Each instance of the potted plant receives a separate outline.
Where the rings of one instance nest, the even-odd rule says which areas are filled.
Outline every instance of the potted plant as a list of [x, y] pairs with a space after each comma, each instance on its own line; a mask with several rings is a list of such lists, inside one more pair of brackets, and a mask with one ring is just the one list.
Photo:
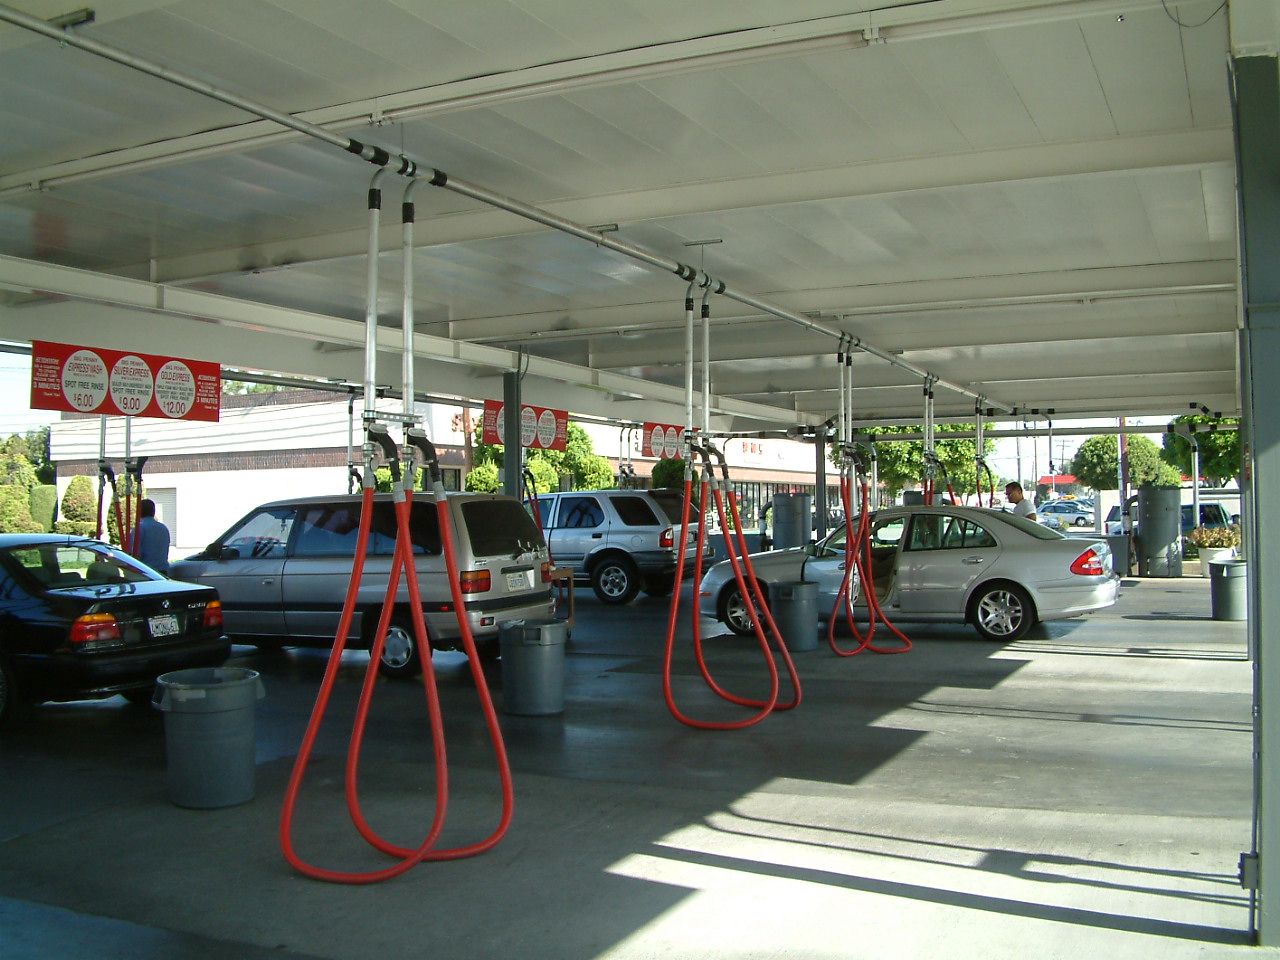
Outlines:
[[1196, 527], [1188, 532], [1187, 539], [1197, 547], [1203, 577], [1210, 577], [1210, 563], [1230, 560], [1241, 543], [1241, 531], [1238, 525], [1233, 524], [1228, 526]]

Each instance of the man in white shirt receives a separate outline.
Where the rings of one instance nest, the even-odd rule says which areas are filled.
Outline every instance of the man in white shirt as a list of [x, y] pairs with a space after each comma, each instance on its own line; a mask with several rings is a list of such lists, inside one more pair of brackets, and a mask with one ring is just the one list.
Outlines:
[[1021, 484], [1017, 482], [1009, 482], [1005, 488], [1006, 499], [1014, 506], [1012, 511], [1015, 516], [1021, 516], [1033, 521], [1037, 520], [1036, 512], [1034, 503], [1026, 497]]

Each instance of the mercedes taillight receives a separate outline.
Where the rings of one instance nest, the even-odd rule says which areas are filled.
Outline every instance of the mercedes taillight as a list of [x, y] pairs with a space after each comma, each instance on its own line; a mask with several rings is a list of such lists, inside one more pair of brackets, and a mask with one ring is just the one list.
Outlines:
[[1075, 559], [1070, 566], [1071, 572], [1078, 575], [1091, 576], [1103, 575], [1105, 571], [1102, 559], [1093, 548], [1089, 548]]

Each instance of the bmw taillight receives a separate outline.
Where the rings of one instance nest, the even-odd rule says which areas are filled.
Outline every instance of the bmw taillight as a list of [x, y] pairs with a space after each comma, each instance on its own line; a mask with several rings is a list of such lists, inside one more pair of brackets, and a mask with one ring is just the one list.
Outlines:
[[1093, 548], [1089, 548], [1074, 560], [1070, 567], [1071, 572], [1078, 575], [1093, 576], [1103, 575], [1105, 571], [1102, 559]]
[[82, 649], [92, 649], [119, 645], [123, 640], [121, 629], [115, 617], [109, 613], [85, 614], [76, 619], [71, 626], [70, 641]]
[[206, 606], [203, 616], [203, 626], [205, 630], [215, 630], [220, 631], [223, 624], [223, 619], [222, 606], [219, 600], [212, 600]]
[[459, 577], [461, 591], [464, 595], [488, 592], [491, 588], [491, 575], [489, 570], [471, 570], [460, 572]]
[[660, 534], [659, 541], [660, 548], [666, 549], [670, 549], [674, 548], [674, 533], [673, 528], [667, 528]]

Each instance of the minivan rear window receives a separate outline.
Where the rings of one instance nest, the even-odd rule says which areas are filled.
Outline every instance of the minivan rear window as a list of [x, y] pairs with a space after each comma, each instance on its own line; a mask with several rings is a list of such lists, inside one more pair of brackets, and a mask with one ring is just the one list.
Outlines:
[[543, 535], [520, 501], [513, 499], [495, 500], [470, 500], [462, 504], [462, 511], [473, 555], [478, 558], [505, 554], [513, 556], [544, 546]]

